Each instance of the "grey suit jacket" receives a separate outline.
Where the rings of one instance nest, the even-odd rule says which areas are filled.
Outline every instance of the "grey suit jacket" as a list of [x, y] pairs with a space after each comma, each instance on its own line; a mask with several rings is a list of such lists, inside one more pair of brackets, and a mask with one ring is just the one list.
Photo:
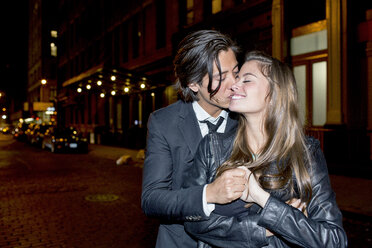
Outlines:
[[[197, 243], [184, 230], [183, 221], [188, 220], [200, 220], [208, 218], [204, 213], [202, 203], [202, 197], [203, 185], [182, 189], [184, 176], [183, 175], [184, 171], [192, 165], [197, 148], [202, 137], [198, 123], [191, 103], [186, 103], [182, 101], [177, 102], [162, 109], [158, 110], [151, 114], [148, 124], [148, 130], [146, 156], [144, 164], [141, 202], [142, 208], [146, 215], [159, 218], [163, 221], [159, 228], [156, 247], [196, 247]], [[230, 118], [228, 118], [225, 132], [237, 127], [237, 121]]]

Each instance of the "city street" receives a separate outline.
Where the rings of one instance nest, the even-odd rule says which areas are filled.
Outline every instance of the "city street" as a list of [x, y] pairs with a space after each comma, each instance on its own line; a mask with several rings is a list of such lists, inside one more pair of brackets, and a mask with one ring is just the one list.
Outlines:
[[0, 133], [0, 247], [100, 247], [154, 247], [158, 223], [145, 217], [140, 207], [141, 178], [142, 168], [135, 166], [117, 166], [112, 160], [87, 154], [55, 154], [12, 139], [11, 135], [5, 136]]
[[[92, 248], [103, 247], [122, 247], [147, 248], [154, 247], [158, 221], [145, 217], [140, 207], [140, 200], [142, 169], [135, 157], [135, 150], [131, 155], [135, 160], [129, 165], [116, 165], [115, 160], [123, 149], [96, 145], [92, 145], [88, 154], [55, 154], [13, 139], [11, 135], [0, 135], [0, 247], [88, 247]], [[344, 226], [349, 238], [349, 247], [372, 247], [372, 217], [365, 214], [351, 212], [352, 208], [344, 212]], [[341, 177], [330, 177], [336, 185]], [[343, 201], [340, 206], [347, 206]], [[365, 196], [359, 196], [360, 200]]]

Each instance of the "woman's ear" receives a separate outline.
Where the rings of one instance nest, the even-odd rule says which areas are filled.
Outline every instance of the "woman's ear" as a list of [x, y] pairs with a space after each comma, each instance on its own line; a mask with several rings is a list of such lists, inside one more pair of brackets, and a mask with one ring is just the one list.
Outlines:
[[200, 88], [199, 84], [195, 83], [190, 83], [188, 86], [193, 92], [197, 93], [199, 90], [199, 86]]

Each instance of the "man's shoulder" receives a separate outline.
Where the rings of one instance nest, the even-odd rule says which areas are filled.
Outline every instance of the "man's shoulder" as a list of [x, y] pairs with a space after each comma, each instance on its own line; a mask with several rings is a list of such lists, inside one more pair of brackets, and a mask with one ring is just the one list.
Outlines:
[[174, 117], [176, 113], [180, 113], [185, 107], [186, 109], [188, 104], [192, 105], [190, 104], [192, 103], [188, 103], [181, 101], [183, 100], [179, 100], [167, 106], [157, 110], [152, 113], [152, 115], [153, 115], [160, 118], [170, 118]]

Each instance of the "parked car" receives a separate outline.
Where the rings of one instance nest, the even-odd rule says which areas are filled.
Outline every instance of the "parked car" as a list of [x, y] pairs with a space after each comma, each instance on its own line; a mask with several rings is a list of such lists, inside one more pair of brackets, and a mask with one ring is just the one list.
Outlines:
[[9, 134], [11, 131], [11, 127], [7, 126], [5, 127], [1, 127], [0, 129], [1, 133], [5, 134]]
[[88, 142], [86, 138], [82, 136], [82, 134], [78, 132], [75, 128], [71, 127], [63, 128], [65, 127], [57, 127], [53, 126], [48, 128], [44, 135], [42, 143], [42, 149], [48, 148], [54, 153], [60, 151], [71, 151], [84, 152], [88, 152]]
[[30, 136], [30, 140], [29, 140], [32, 145], [37, 145], [35, 146], [41, 147], [43, 139], [45, 133], [51, 125], [52, 124], [42, 123], [44, 124], [39, 124], [35, 125], [34, 129], [31, 131]]
[[13, 134], [13, 138], [14, 138], [20, 141], [25, 141], [27, 139], [26, 132], [28, 128], [29, 124], [24, 122], [25, 123], [19, 123], [15, 129], [14, 128]]
[[24, 133], [26, 137], [25, 141], [28, 143], [31, 143], [31, 139], [33, 134], [33, 130], [34, 130], [37, 124], [35, 123], [30, 123]]

